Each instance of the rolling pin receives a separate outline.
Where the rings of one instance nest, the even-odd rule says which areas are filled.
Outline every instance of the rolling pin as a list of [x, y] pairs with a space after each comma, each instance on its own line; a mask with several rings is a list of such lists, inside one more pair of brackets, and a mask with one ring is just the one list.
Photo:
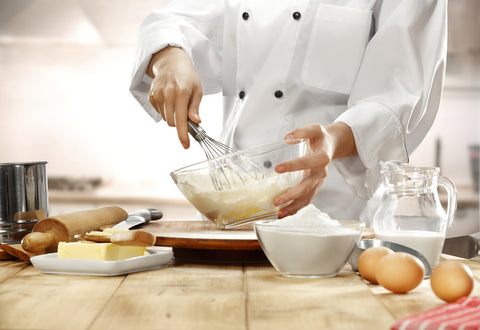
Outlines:
[[117, 223], [124, 220], [129, 215], [126, 211], [119, 207], [110, 206], [96, 209], [75, 212], [43, 219], [37, 222], [33, 228], [31, 233], [27, 234], [23, 239], [21, 244], [24, 250], [34, 253], [51, 252], [57, 251], [59, 241], [69, 242], [73, 240], [75, 235], [81, 234], [98, 229], [103, 226]]

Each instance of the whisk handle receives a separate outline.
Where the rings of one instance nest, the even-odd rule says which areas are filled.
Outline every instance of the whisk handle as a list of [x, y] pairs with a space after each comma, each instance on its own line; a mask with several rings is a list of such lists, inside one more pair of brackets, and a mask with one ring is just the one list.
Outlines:
[[204, 140], [206, 137], [206, 133], [201, 126], [194, 122], [189, 119], [188, 120], [188, 130], [189, 132], [195, 140], [199, 142]]

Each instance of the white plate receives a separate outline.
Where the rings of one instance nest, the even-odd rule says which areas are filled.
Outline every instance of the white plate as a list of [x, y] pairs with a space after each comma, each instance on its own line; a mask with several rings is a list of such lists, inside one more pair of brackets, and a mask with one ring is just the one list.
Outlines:
[[171, 249], [147, 249], [150, 255], [136, 257], [122, 260], [114, 261], [89, 260], [85, 259], [58, 259], [57, 253], [53, 253], [35, 256], [30, 259], [33, 265], [44, 273], [51, 274], [93, 275], [98, 276], [114, 276], [160, 268], [169, 263], [173, 256]]

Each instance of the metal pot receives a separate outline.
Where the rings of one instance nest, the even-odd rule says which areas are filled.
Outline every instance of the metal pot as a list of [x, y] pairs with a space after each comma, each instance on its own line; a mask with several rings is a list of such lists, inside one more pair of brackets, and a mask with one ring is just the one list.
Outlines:
[[31, 231], [36, 222], [48, 216], [48, 188], [46, 170], [46, 166], [47, 162], [42, 161], [36, 162], [6, 163], [0, 163], [0, 242], [11, 244], [20, 242], [23, 237]]

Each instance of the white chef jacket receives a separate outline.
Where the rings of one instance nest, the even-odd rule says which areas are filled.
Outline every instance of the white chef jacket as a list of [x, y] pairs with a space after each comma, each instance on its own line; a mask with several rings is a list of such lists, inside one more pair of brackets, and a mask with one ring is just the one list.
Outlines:
[[313, 202], [323, 211], [338, 219], [356, 219], [380, 181], [379, 161], [394, 160], [408, 162], [409, 155], [423, 139], [434, 121], [440, 100], [445, 69], [446, 51], [447, 0], [248, 0], [177, 0], [150, 14], [141, 25], [130, 91], [148, 113], [157, 121], [161, 118], [148, 101], [151, 79], [145, 73], [152, 55], [168, 45], [182, 47], [191, 58], [202, 82], [204, 94], [224, 92], [224, 126], [220, 139], [236, 148], [241, 148], [279, 141], [291, 130], [316, 121], [324, 125], [342, 121], [351, 127], [359, 155], [335, 160], [324, 183]]

